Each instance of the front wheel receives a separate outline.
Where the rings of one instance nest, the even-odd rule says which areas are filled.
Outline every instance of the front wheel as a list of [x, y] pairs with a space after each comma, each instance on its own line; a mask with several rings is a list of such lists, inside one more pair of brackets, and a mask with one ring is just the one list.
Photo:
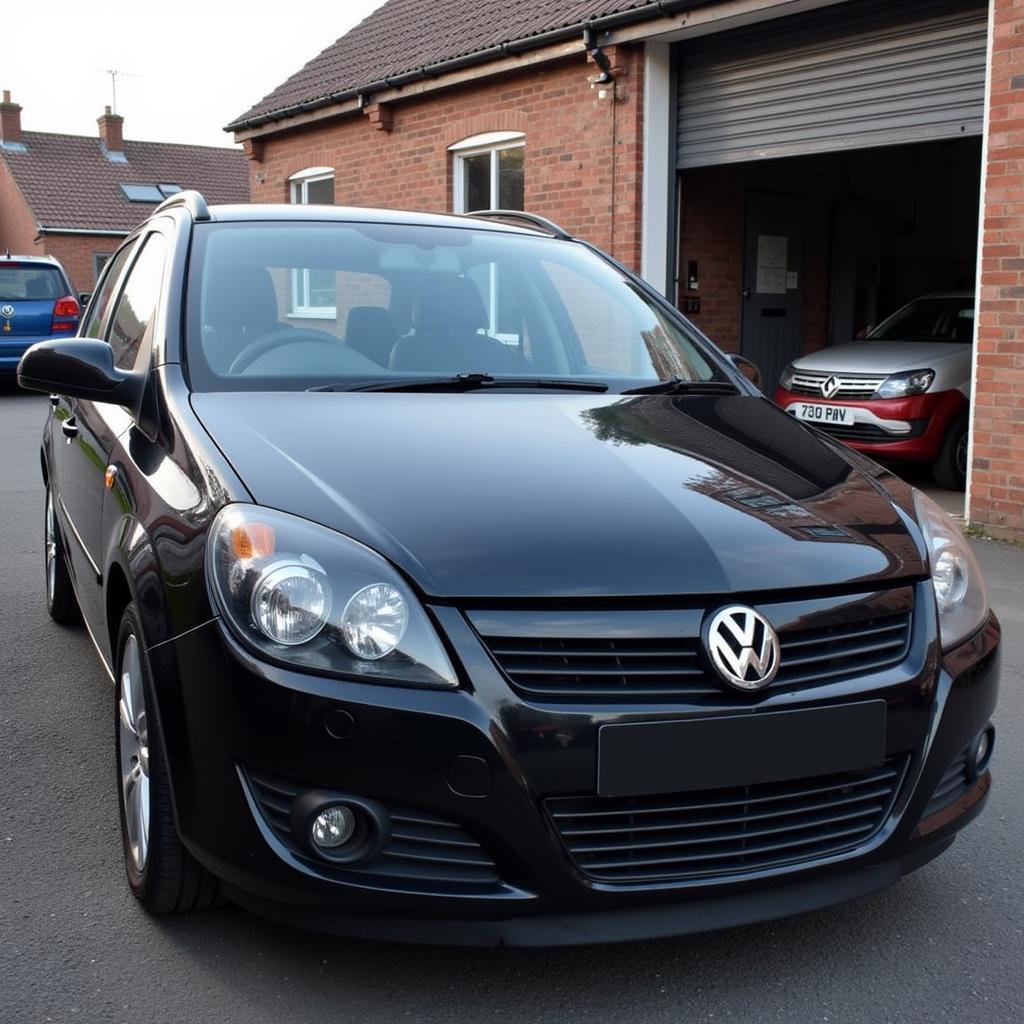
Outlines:
[[219, 901], [219, 883], [184, 848], [176, 829], [164, 752], [153, 715], [153, 690], [137, 612], [133, 604], [127, 607], [122, 617], [116, 647], [116, 687], [115, 720], [120, 814], [125, 865], [130, 889], [146, 910], [155, 914], [205, 909]]
[[966, 486], [969, 424], [968, 415], [964, 413], [956, 418], [950, 426], [939, 450], [938, 456], [932, 467], [934, 479], [939, 486], [952, 490], [964, 490]]

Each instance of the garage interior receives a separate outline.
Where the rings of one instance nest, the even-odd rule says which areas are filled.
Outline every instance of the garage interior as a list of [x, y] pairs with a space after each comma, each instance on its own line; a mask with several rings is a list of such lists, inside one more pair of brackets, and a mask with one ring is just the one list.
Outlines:
[[677, 147], [677, 302], [715, 342], [758, 363], [769, 395], [786, 365], [802, 353], [849, 342], [909, 300], [932, 291], [974, 291], [976, 281], [988, 8], [975, 0], [863, 0], [707, 36], [678, 46], [675, 52]]

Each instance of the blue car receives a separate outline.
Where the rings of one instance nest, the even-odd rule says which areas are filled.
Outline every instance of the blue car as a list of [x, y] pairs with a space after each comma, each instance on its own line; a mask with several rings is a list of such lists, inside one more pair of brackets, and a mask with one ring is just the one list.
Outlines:
[[24, 351], [35, 342], [54, 337], [74, 336], [78, 330], [80, 307], [66, 270], [55, 258], [44, 256], [8, 256], [0, 258], [0, 375], [13, 375]]

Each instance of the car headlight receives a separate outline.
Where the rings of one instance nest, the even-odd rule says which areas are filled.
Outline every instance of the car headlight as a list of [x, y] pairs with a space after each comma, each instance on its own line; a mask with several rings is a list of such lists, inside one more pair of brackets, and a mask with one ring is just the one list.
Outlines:
[[795, 372], [793, 365], [789, 364], [782, 372], [779, 379], [779, 386], [786, 390], [790, 390]]
[[894, 374], [886, 378], [873, 394], [873, 398], [897, 398], [914, 396], [925, 393], [931, 386], [935, 378], [935, 371], [930, 368]]
[[423, 607], [400, 575], [383, 557], [348, 537], [291, 515], [253, 505], [235, 504], [222, 508], [211, 525], [207, 545], [207, 571], [216, 605], [233, 632], [260, 655], [295, 667], [363, 681], [441, 687], [457, 687], [457, 675]]
[[980, 628], [988, 615], [989, 607], [985, 585], [975, 558], [965, 538], [950, 517], [932, 500], [915, 489], [914, 499], [918, 522], [922, 529], [927, 543], [932, 580], [938, 609], [941, 646], [948, 649], [958, 644]]

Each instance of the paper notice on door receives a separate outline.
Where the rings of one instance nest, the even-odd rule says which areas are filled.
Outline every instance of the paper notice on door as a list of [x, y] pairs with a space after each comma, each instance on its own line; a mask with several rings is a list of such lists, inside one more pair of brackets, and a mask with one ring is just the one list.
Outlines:
[[786, 236], [758, 235], [756, 278], [756, 292], [760, 294], [785, 294], [787, 281], [787, 248], [788, 240]]
[[787, 290], [795, 290], [799, 288], [798, 279], [798, 271], [787, 271], [786, 276], [786, 286]]

